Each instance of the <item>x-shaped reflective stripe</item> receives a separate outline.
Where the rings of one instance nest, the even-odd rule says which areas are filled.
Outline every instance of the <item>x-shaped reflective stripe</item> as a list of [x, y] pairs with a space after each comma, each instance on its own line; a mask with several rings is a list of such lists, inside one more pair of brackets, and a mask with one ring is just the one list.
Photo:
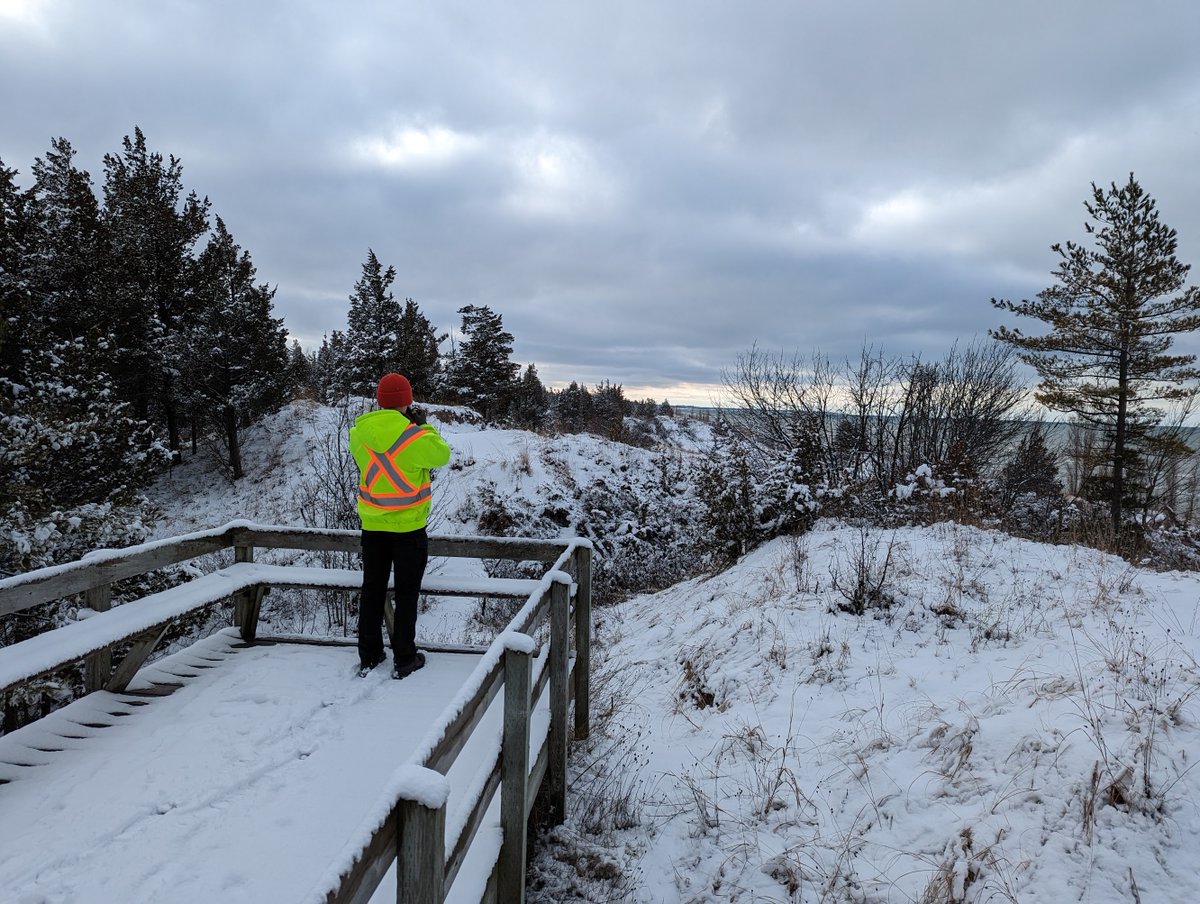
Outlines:
[[[416, 487], [407, 480], [393, 458], [396, 455], [425, 431], [421, 426], [413, 424], [406, 428], [386, 452], [380, 453], [370, 448], [366, 450], [371, 458], [371, 462], [364, 474], [359, 490], [359, 497], [366, 503], [380, 507], [403, 508], [419, 504], [431, 496], [429, 483]], [[371, 492], [371, 487], [381, 474], [387, 477], [396, 488], [393, 492], [377, 493]]]

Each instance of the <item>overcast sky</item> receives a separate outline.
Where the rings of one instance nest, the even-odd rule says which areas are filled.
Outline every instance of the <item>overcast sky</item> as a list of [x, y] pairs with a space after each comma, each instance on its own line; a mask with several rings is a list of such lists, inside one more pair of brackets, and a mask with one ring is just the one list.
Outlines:
[[696, 0], [329, 2], [293, 0], [0, 0], [0, 158], [28, 188], [31, 164], [59, 135], [71, 141], [100, 194], [104, 156], [140, 125], [152, 150], [181, 158], [186, 186], [207, 198], [270, 284], [290, 332], [310, 347], [344, 323], [348, 299], [369, 247], [397, 271], [395, 295], [414, 298], [439, 328], [456, 327], [464, 304], [490, 305], [516, 337], [515, 359], [536, 363], [544, 381], [620, 382], [631, 396], [706, 402], [725, 368], [750, 346], [844, 356], [870, 341], [896, 356], [935, 356], [1003, 321], [989, 297], [1028, 297], [1050, 284], [1053, 242], [1081, 238], [1090, 183], [1124, 182], [1132, 170], [1179, 235], [1182, 260], [1200, 265], [1200, 5], [1193, 0], [746, 2]]

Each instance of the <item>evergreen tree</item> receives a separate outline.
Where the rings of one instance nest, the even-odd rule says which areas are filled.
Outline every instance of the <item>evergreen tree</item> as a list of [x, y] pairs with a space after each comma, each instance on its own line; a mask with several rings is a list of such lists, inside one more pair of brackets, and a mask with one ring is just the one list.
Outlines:
[[197, 262], [198, 296], [192, 321], [187, 328], [191, 358], [187, 374], [193, 398], [203, 419], [222, 429], [233, 479], [243, 476], [238, 427], [256, 417], [280, 408], [291, 390], [285, 330], [281, 319], [273, 317], [272, 302], [275, 291], [265, 284], [255, 284], [256, 271], [249, 253], [236, 244], [219, 215], [213, 234]]
[[176, 454], [180, 447], [179, 381], [176, 363], [189, 353], [180, 331], [188, 318], [194, 246], [208, 230], [208, 199], [200, 200], [193, 191], [184, 197], [181, 162], [149, 151], [141, 129], [135, 127], [134, 138], [124, 137], [122, 154], [105, 154], [104, 219], [111, 245], [109, 293], [116, 308], [113, 320], [121, 327], [117, 339], [120, 355], [118, 373], [124, 398], [135, 405], [139, 417], [155, 416], [165, 422], [170, 450]]
[[1062, 484], [1059, 478], [1059, 463], [1057, 457], [1047, 448], [1043, 428], [1038, 423], [1020, 441], [1011, 458], [1001, 472], [1000, 488], [1002, 505], [1006, 508], [1011, 507], [1015, 500], [1022, 495], [1031, 494], [1039, 497], [1058, 498], [1062, 492]]
[[39, 321], [32, 314], [32, 296], [26, 272], [31, 199], [29, 193], [21, 190], [16, 182], [17, 170], [7, 168], [0, 160], [0, 378], [18, 382], [32, 344], [27, 334]]
[[401, 310], [390, 289], [396, 275], [393, 267], [383, 268], [373, 250], [368, 249], [368, 256], [350, 299], [344, 356], [339, 356], [343, 378], [349, 391], [360, 396], [372, 396], [381, 376], [389, 372], [402, 370], [402, 356], [399, 333]]
[[317, 396], [316, 373], [317, 362], [314, 357], [305, 352], [298, 339], [293, 339], [288, 355], [287, 375], [287, 384], [293, 397], [300, 398], [313, 398]]
[[94, 339], [108, 338], [116, 328], [105, 305], [105, 277], [109, 254], [100, 217], [99, 205], [88, 174], [74, 167], [74, 150], [65, 138], [53, 140], [51, 150], [32, 165], [35, 182], [32, 204], [32, 226], [28, 259], [29, 276], [38, 299], [38, 322], [54, 340], [70, 340], [90, 334]]
[[399, 319], [397, 334], [398, 365], [396, 369], [407, 377], [413, 389], [414, 398], [428, 400], [437, 394], [440, 373], [440, 343], [446, 339], [446, 334], [438, 334], [431, 322], [427, 319], [413, 299], [407, 298]]
[[622, 386], [606, 381], [597, 385], [592, 396], [592, 413], [588, 427], [592, 432], [610, 439], [619, 440], [624, 436], [624, 419], [628, 405]]
[[503, 329], [502, 317], [486, 306], [467, 305], [457, 312], [462, 315], [462, 341], [457, 353], [453, 378], [453, 389], [462, 402], [476, 409], [485, 420], [494, 421], [504, 417], [509, 411], [518, 365], [511, 361], [513, 335]]
[[559, 429], [569, 433], [579, 433], [584, 431], [592, 420], [592, 400], [590, 392], [584, 387], [572, 380], [569, 386], [556, 394], [554, 402], [554, 413]]
[[514, 391], [511, 414], [515, 425], [523, 429], [539, 431], [545, 427], [548, 413], [547, 393], [541, 382], [534, 364], [530, 363], [526, 368]]
[[321, 399], [329, 404], [344, 398], [349, 393], [347, 344], [344, 332], [336, 330], [322, 339], [322, 344], [317, 355], [317, 380]]
[[1196, 394], [1195, 355], [1170, 354], [1174, 335], [1200, 328], [1200, 288], [1184, 285], [1190, 268], [1178, 260], [1176, 232], [1160, 222], [1156, 205], [1131, 175], [1126, 185], [1105, 190], [1092, 184], [1092, 199], [1084, 204], [1091, 221], [1084, 226], [1095, 247], [1070, 243], [1051, 246], [1059, 258], [1054, 285], [1039, 293], [1035, 301], [992, 300], [999, 309], [1040, 320], [1051, 328], [1044, 336], [1029, 336], [1002, 326], [992, 334], [1020, 350], [1022, 359], [1037, 369], [1040, 379], [1036, 398], [1049, 408], [1070, 413], [1103, 436], [1108, 450], [1107, 500], [1114, 530], [1119, 532], [1128, 496], [1127, 480], [1135, 480], [1138, 457], [1148, 444], [1170, 442], [1187, 451], [1180, 436], [1152, 435], [1164, 414], [1158, 405], [1185, 402]]
[[709, 549], [719, 564], [733, 563], [759, 540], [756, 506], [757, 491], [749, 462], [748, 451], [723, 419], [714, 426], [712, 450], [700, 466], [697, 479], [697, 493], [704, 507], [702, 521]]

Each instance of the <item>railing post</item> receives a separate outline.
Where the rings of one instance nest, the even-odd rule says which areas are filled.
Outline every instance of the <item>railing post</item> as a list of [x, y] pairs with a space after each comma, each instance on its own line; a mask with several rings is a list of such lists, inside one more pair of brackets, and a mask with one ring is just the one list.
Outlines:
[[[234, 595], [234, 625], [242, 629], [244, 640], [248, 619], [249, 611], [251, 607], [253, 589], [240, 591]], [[234, 545], [234, 563], [252, 563], [254, 559], [254, 547], [250, 545]]]
[[[501, 810], [502, 844], [498, 863], [497, 900], [510, 904], [523, 904], [525, 897], [525, 871], [527, 840], [527, 810], [531, 692], [530, 649], [521, 649], [509, 644], [504, 653], [504, 697], [501, 781]], [[525, 638], [531, 648], [533, 639]]]
[[581, 545], [576, 548], [576, 589], [575, 604], [576, 626], [576, 659], [574, 675], [575, 721], [575, 739], [586, 739], [590, 733], [590, 652], [592, 620], [591, 611], [591, 592], [592, 548]]
[[557, 580], [551, 586], [550, 620], [551, 624], [549, 657], [550, 679], [550, 719], [547, 773], [547, 790], [550, 821], [554, 825], [563, 824], [566, 815], [567, 721], [569, 702], [568, 672], [569, 656], [569, 608], [570, 586]]
[[[85, 687], [88, 692], [103, 689], [109, 682], [112, 670], [110, 646], [89, 655], [85, 662]], [[111, 584], [104, 584], [85, 591], [85, 603], [88, 608], [98, 612], [111, 610]]]
[[398, 848], [397, 853], [397, 904], [443, 904], [445, 896], [445, 825], [446, 807], [444, 801], [438, 808], [431, 808], [420, 802], [402, 798], [397, 805]]

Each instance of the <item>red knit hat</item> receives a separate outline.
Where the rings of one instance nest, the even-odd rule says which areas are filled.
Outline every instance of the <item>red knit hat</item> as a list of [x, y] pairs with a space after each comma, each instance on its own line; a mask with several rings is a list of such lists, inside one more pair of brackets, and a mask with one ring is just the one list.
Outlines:
[[385, 408], [405, 409], [413, 403], [413, 393], [410, 383], [403, 375], [393, 372], [385, 375], [380, 379], [377, 389], [376, 397], [380, 407]]

